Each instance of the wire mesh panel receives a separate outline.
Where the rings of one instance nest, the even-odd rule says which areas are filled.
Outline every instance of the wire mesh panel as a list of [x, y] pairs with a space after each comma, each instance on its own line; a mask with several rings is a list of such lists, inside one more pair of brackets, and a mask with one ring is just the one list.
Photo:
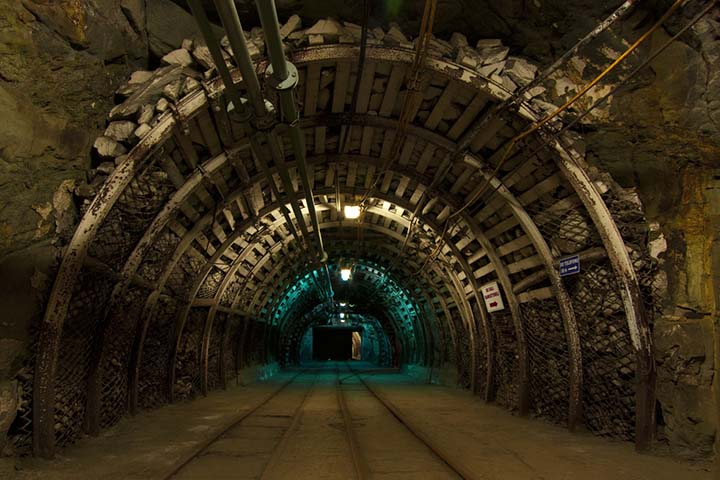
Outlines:
[[18, 383], [18, 403], [16, 416], [7, 433], [8, 442], [12, 447], [15, 454], [20, 455], [30, 455], [32, 447], [32, 404], [34, 369], [34, 362], [25, 364], [18, 373], [15, 378]]
[[487, 341], [486, 334], [482, 325], [481, 324], [481, 318], [478, 307], [474, 299], [473, 298], [471, 305], [473, 316], [477, 326], [476, 328], [477, 334], [475, 345], [477, 362], [475, 376], [476, 374], [476, 389], [479, 393], [485, 388], [488, 369], [487, 360]]
[[444, 331], [442, 348], [443, 350], [442, 354], [443, 362], [454, 367], [457, 365], [457, 354], [454, 325], [450, 324], [451, 320], [445, 318], [444, 313], [440, 313], [438, 317], [438, 328], [442, 328]]
[[195, 279], [201, 270], [205, 262], [202, 258], [196, 257], [186, 252], [177, 263], [169, 276], [165, 286], [168, 291], [175, 296], [182, 298], [187, 297]]
[[510, 313], [505, 311], [491, 313], [490, 321], [494, 337], [495, 350], [494, 363], [495, 394], [497, 403], [512, 409], [516, 408], [518, 404], [518, 395], [519, 367], [517, 357], [517, 340], [512, 318]]
[[565, 425], [568, 417], [569, 367], [569, 355], [565, 332], [557, 302], [553, 299], [531, 301], [521, 305], [525, 327], [525, 333], [528, 349], [530, 376], [530, 389], [531, 407], [534, 414]]
[[165, 404], [168, 400], [167, 381], [167, 373], [172, 340], [174, 336], [175, 320], [183, 307], [182, 303], [172, 297], [161, 296], [158, 300], [153, 318], [149, 319], [138, 374], [138, 405], [145, 409], [153, 409]]
[[623, 192], [622, 196], [613, 190], [609, 190], [603, 197], [624, 240], [630, 251], [630, 255], [637, 277], [648, 321], [651, 326], [658, 316], [662, 315], [666, 284], [660, 277], [660, 268], [657, 259], [652, 257], [648, 247], [650, 227], [644, 215], [640, 201], [637, 197], [628, 192]]
[[458, 310], [453, 310], [451, 313], [456, 330], [457, 338], [457, 346], [458, 356], [457, 360], [458, 374], [458, 386], [465, 388], [470, 388], [471, 384], [472, 361], [471, 348], [471, 340], [470, 335], [463, 323]]
[[176, 233], [167, 228], [152, 245], [148, 249], [139, 268], [138, 272], [142, 277], [151, 282], [158, 280], [165, 266], [182, 239]]
[[166, 173], [156, 164], [157, 154], [146, 169], [133, 179], [117, 201], [99, 229], [88, 251], [90, 256], [100, 260], [119, 273], [132, 250], [140, 239], [149, 225], [165, 203], [174, 189]]
[[173, 396], [177, 401], [191, 399], [195, 397], [200, 391], [201, 385], [200, 366], [202, 340], [204, 327], [208, 312], [208, 308], [191, 308], [185, 323], [175, 360], [175, 380]]
[[227, 333], [225, 340], [225, 344], [223, 348], [224, 355], [223, 356], [224, 368], [226, 381], [229, 382], [237, 378], [238, 370], [237, 372], [238, 364], [236, 361], [239, 351], [239, 342], [241, 341], [242, 329], [242, 319], [239, 317], [230, 315], [228, 318]]
[[224, 272], [220, 269], [214, 266], [213, 266], [200, 287], [197, 294], [197, 298], [213, 298], [215, 295], [224, 277]]
[[101, 428], [106, 428], [117, 422], [127, 409], [128, 379], [128, 362], [134, 338], [144, 302], [148, 293], [145, 289], [130, 287], [109, 317], [103, 348], [103, 355], [99, 366], [101, 378], [101, 409], [100, 424]]
[[245, 344], [246, 354], [246, 365], [251, 366], [261, 364], [263, 360], [265, 323], [253, 320], [249, 336], [249, 342]]
[[102, 274], [83, 271], [76, 284], [69, 311], [63, 327], [58, 358], [55, 394], [55, 430], [56, 444], [61, 447], [72, 443], [80, 436], [85, 415], [87, 396], [87, 381], [93, 358], [94, 347], [98, 341], [97, 319], [102, 317], [102, 309], [109, 299], [112, 288], [115, 282]]
[[16, 415], [8, 430], [7, 434], [8, 444], [12, 446], [14, 453], [18, 455], [30, 455], [32, 448], [32, 440], [33, 418], [32, 404], [33, 400], [33, 386], [35, 363], [35, 353], [37, 348], [36, 340], [38, 335], [37, 329], [37, 325], [32, 325], [29, 332], [31, 338], [35, 339], [27, 348], [27, 356], [21, 368], [15, 376], [18, 386], [18, 401]]
[[208, 389], [211, 390], [222, 387], [221, 370], [222, 354], [222, 343], [224, 334], [225, 324], [227, 320], [227, 314], [223, 312], [217, 312], [213, 322], [208, 353]]
[[573, 277], [567, 277], [565, 282], [572, 298], [577, 318], [583, 356], [583, 413], [587, 427], [596, 434], [628, 440], [634, 440], [635, 406], [634, 401], [635, 355], [631, 342], [618, 286], [608, 260], [589, 265], [585, 265], [581, 273]]

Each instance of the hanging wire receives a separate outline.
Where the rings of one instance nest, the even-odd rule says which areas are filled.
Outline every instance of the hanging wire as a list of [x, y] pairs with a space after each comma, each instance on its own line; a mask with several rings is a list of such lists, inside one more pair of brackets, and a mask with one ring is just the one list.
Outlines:
[[361, 221], [367, 200], [372, 196], [380, 180], [391, 168], [404, 142], [408, 126], [414, 113], [413, 109], [417, 96], [421, 94], [420, 83], [421, 68], [426, 60], [429, 43], [432, 37], [433, 26], [437, 7], [437, 0], [426, 0], [418, 38], [416, 42], [414, 59], [409, 72], [407, 88], [390, 154], [386, 159], [380, 171], [375, 174], [370, 187], [365, 193], [360, 203], [361, 211], [359, 221]]
[[[446, 219], [443, 226], [442, 233], [437, 240], [437, 245], [421, 266], [417, 273], [422, 271], [425, 267], [440, 251], [443, 245], [445, 236], [454, 220], [460, 216], [468, 207], [476, 202], [485, 192], [490, 183], [491, 179], [496, 177], [517, 144], [547, 124], [571, 106], [610, 73], [626, 58], [651, 36], [678, 8], [688, 0], [677, 0], [674, 4], [642, 35], [602, 72], [586, 85], [564, 104], [545, 117], [514, 137], [509, 143], [497, 165], [490, 175], [486, 176], [483, 182], [468, 201]], [[457, 153], [462, 156], [465, 151]]]

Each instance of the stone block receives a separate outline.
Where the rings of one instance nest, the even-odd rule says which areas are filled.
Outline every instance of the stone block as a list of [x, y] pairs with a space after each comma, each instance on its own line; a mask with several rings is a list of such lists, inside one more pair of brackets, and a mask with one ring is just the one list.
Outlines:
[[319, 35], [333, 39], [337, 41], [340, 35], [345, 33], [343, 26], [338, 21], [331, 18], [317, 21], [313, 26], [306, 30], [306, 34], [311, 35]]
[[136, 127], [135, 123], [130, 121], [116, 121], [114, 122], [110, 122], [104, 133], [104, 136], [108, 137], [118, 142], [123, 142], [128, 141]]
[[504, 71], [514, 82], [520, 85], [524, 85], [528, 84], [534, 80], [537, 73], [537, 67], [524, 59], [515, 57], [509, 57], [506, 63]]
[[292, 15], [280, 29], [280, 35], [283, 40], [287, 38], [290, 34], [298, 30], [302, 27], [302, 23], [301, 19], [297, 14]]
[[205, 44], [196, 44], [195, 48], [192, 51], [192, 55], [196, 62], [205, 69], [210, 69], [215, 67], [212, 57], [208, 48]]
[[143, 123], [144, 124], [139, 125], [135, 131], [134, 130], [134, 135], [139, 139], [143, 138], [151, 131], [151, 127], [147, 124]]
[[175, 81], [166, 85], [163, 90], [163, 94], [169, 101], [176, 102], [181, 97], [183, 84], [184, 84], [184, 79], [179, 79]]
[[478, 48], [478, 52], [483, 61], [482, 60], [483, 65], [487, 65], [497, 63], [502, 61], [506, 59], [509, 52], [509, 48], [499, 45], [500, 46], [495, 46], [479, 49]]
[[462, 47], [468, 47], [469, 44], [465, 35], [461, 33], [455, 32], [450, 36], [450, 44], [454, 47], [452, 48], [458, 49]]
[[483, 49], [502, 47], [503, 45], [501, 39], [480, 39], [476, 44], [475, 48], [479, 51]]
[[322, 45], [324, 42], [324, 37], [323, 35], [315, 34], [310, 34], [312, 35], [308, 35], [308, 41], [309, 45]]
[[163, 64], [168, 65], [178, 65], [187, 67], [193, 64], [193, 60], [190, 54], [187, 50], [181, 48], [173, 51], [163, 56], [161, 60]]
[[93, 145], [94, 149], [101, 158], [113, 158], [126, 153], [127, 149], [119, 143], [111, 138], [104, 136], [100, 136], [95, 141]]
[[155, 113], [155, 109], [154, 105], [150, 104], [146, 104], [141, 107], [137, 119], [137, 124], [149, 124], [153, 118]]
[[392, 45], [397, 45], [397, 46], [409, 43], [409, 41], [406, 36], [402, 32], [397, 24], [391, 24], [390, 28], [382, 40], [387, 44]]
[[115, 165], [114, 161], [112, 162], [111, 162], [107, 161], [109, 162], [103, 162], [98, 165], [96, 169], [96, 172], [101, 175], [109, 176], [113, 173], [115, 169]]

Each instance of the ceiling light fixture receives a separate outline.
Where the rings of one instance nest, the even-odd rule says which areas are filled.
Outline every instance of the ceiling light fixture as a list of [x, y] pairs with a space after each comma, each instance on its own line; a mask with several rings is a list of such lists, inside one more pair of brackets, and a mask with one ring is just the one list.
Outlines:
[[359, 205], [345, 205], [344, 208], [344, 217], [347, 219], [359, 219], [361, 210]]
[[341, 278], [343, 281], [347, 281], [350, 279], [352, 271], [350, 268], [342, 268], [340, 271]]

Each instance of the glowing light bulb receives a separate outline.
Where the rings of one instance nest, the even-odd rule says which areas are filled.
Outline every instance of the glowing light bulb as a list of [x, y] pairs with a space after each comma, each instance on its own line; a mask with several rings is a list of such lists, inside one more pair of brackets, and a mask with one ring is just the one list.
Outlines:
[[347, 219], [355, 219], [359, 218], [360, 214], [360, 206], [356, 205], [347, 205], [345, 206], [344, 207], [344, 217]]
[[351, 269], [349, 268], [342, 268], [340, 272], [341, 278], [343, 281], [347, 281], [350, 279], [351, 275]]
[[345, 319], [345, 313], [340, 313], [340, 319]]
[[339, 306], [340, 305], [342, 307], [346, 307], [347, 305], [348, 304], [344, 302], [340, 302]]

